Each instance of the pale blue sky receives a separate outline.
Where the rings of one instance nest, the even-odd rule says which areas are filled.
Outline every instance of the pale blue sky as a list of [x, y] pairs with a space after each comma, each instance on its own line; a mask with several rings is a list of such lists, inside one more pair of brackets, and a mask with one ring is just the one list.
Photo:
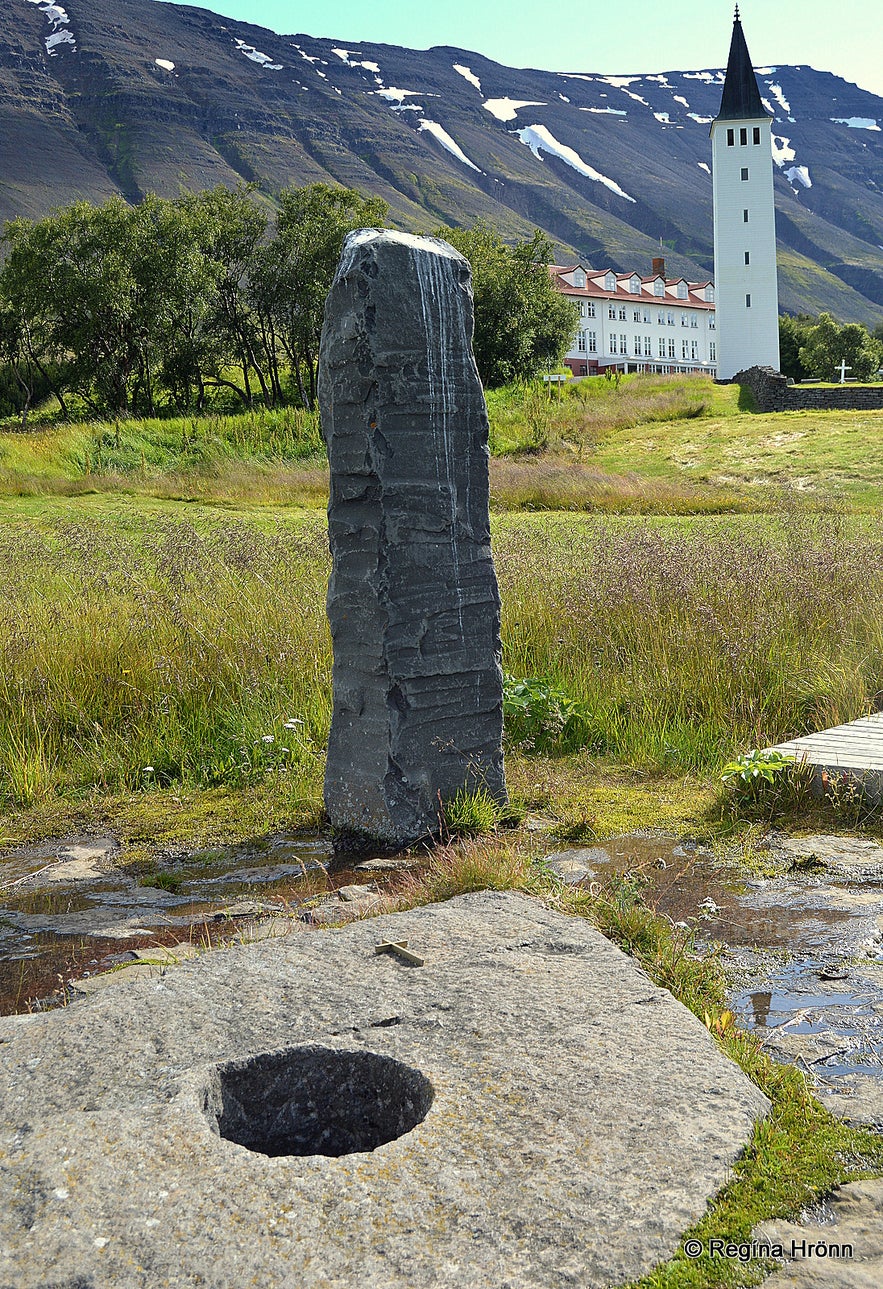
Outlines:
[[[288, 34], [299, 32], [343, 40], [391, 43], [420, 49], [435, 45], [452, 45], [482, 53], [506, 65], [547, 69], [623, 73], [698, 69], [721, 66], [726, 61], [733, 11], [731, 0], [591, 0], [581, 5], [553, 5], [547, 0], [423, 0], [326, 0], [319, 5], [298, 0], [188, 0], [191, 4]], [[878, 0], [746, 0], [741, 6], [743, 26], [755, 65], [802, 64], [836, 73], [883, 97], [883, 31]]]

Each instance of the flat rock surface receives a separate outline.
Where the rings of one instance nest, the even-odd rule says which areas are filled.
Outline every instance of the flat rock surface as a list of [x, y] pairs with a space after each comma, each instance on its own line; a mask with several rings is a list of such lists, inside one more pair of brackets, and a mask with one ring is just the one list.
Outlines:
[[828, 1202], [823, 1221], [794, 1223], [779, 1221], [762, 1224], [754, 1233], [755, 1240], [783, 1246], [788, 1258], [783, 1268], [764, 1281], [764, 1289], [879, 1289], [883, 1282], [883, 1179], [858, 1181], [838, 1188]]
[[778, 844], [777, 849], [796, 864], [817, 864], [838, 877], [871, 882], [883, 881], [883, 845], [876, 841], [866, 838], [820, 834], [802, 838], [788, 838]]
[[[486, 892], [329, 931], [297, 929], [278, 939], [220, 950], [153, 976], [134, 978], [54, 1013], [0, 1018], [0, 1285], [28, 1289], [59, 1283], [113, 1289], [375, 1286], [528, 1289], [622, 1285], [667, 1258], [728, 1176], [767, 1100], [719, 1050], [701, 1023], [588, 923], [552, 912], [522, 894]], [[417, 1091], [405, 1107], [417, 1125], [374, 1149], [332, 1156], [260, 1153], [219, 1136], [219, 1122], [247, 1135], [249, 1113], [264, 1115], [263, 1131], [281, 1132], [280, 1073], [314, 1060], [317, 1046], [358, 1071], [400, 1062]], [[229, 1105], [224, 1077], [246, 1078], [261, 1053], [280, 1053], [252, 1111], [242, 1090]], [[405, 940], [427, 963], [417, 968], [373, 949], [383, 940]], [[363, 1088], [366, 1107], [375, 1100], [371, 1079]]]

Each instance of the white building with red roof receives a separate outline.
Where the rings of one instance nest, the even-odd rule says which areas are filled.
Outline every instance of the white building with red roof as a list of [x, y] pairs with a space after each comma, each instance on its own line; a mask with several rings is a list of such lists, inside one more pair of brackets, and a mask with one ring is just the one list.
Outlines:
[[634, 271], [623, 273], [609, 269], [596, 271], [581, 263], [571, 266], [549, 266], [555, 287], [576, 305], [579, 315], [578, 331], [564, 362], [575, 376], [595, 375], [613, 369], [623, 372], [699, 372], [717, 377], [717, 342], [714, 283], [710, 281], [690, 282], [683, 278], [666, 278], [664, 258], [653, 259], [651, 275], [645, 277]]

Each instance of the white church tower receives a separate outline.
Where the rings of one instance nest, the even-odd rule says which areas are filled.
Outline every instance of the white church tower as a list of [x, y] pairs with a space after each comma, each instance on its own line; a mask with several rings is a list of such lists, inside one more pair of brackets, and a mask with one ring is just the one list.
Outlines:
[[713, 175], [714, 246], [718, 379], [729, 380], [738, 372], [758, 364], [779, 369], [778, 301], [771, 126], [771, 114], [764, 107], [746, 44], [737, 5], [720, 110], [711, 127]]

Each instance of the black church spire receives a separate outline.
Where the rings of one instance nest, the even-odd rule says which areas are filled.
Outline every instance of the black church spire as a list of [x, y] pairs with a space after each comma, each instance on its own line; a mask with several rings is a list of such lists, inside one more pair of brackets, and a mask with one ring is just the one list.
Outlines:
[[737, 4], [735, 11], [733, 31], [721, 103], [717, 120], [755, 119], [772, 116], [763, 105], [744, 35]]

